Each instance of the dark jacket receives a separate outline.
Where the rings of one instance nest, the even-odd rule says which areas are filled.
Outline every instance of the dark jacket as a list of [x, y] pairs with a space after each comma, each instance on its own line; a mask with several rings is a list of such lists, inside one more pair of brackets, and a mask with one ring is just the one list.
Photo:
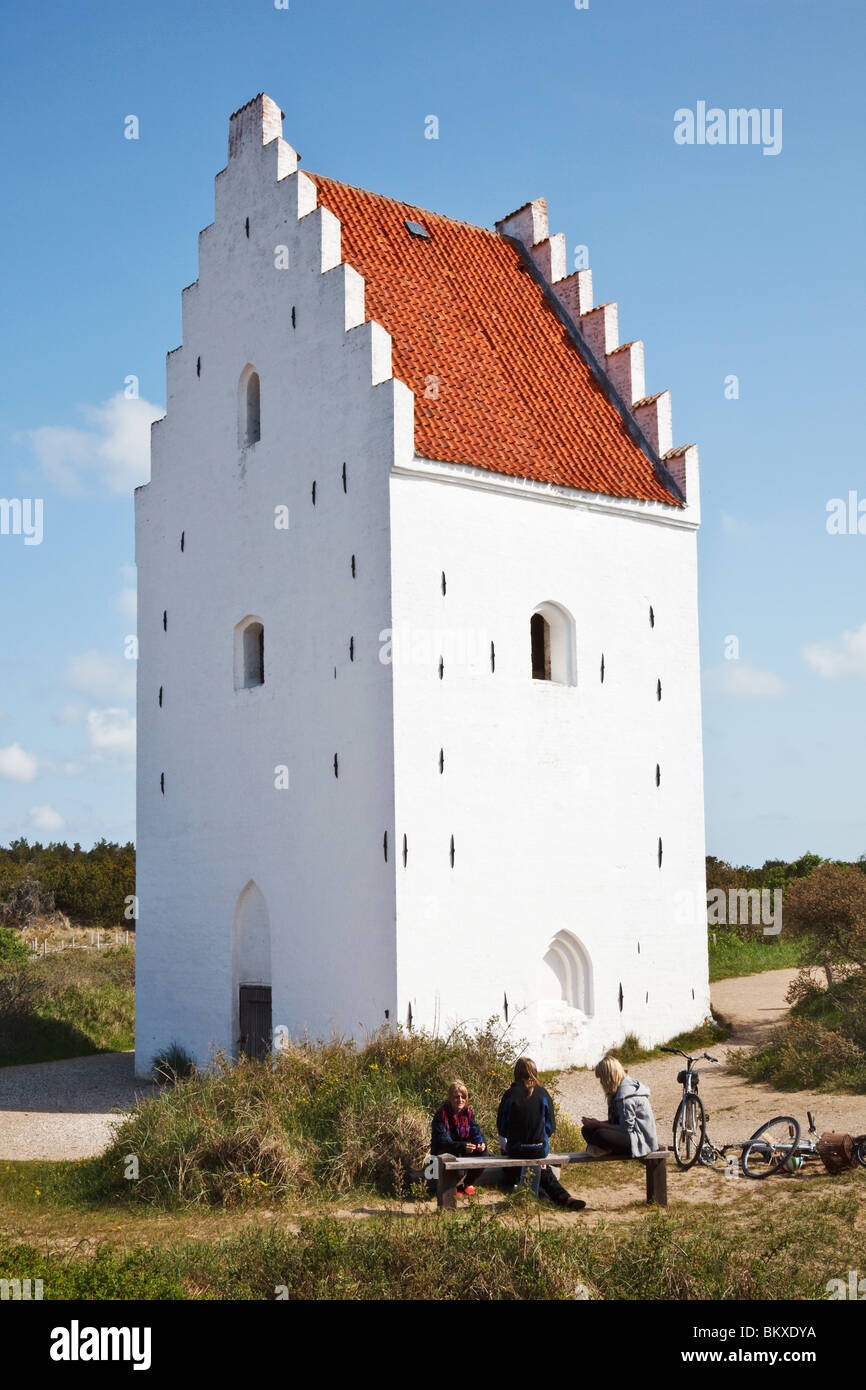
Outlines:
[[435, 1155], [442, 1154], [453, 1154], [457, 1156], [465, 1156], [467, 1142], [476, 1145], [485, 1144], [485, 1139], [469, 1107], [458, 1116], [451, 1109], [447, 1101], [434, 1112], [432, 1123], [431, 1154]]
[[544, 1087], [537, 1084], [530, 1095], [523, 1082], [515, 1082], [502, 1098], [497, 1115], [497, 1130], [501, 1141], [505, 1141], [509, 1155], [516, 1149], [521, 1150], [515, 1156], [521, 1157], [530, 1156], [524, 1150], [531, 1149], [545, 1157], [549, 1152], [549, 1138], [555, 1131], [554, 1103]]

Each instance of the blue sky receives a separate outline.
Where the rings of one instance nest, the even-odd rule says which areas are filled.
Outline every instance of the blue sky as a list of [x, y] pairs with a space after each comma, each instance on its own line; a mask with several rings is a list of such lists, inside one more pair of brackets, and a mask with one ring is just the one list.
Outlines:
[[[846, 858], [865, 853], [866, 472], [860, 426], [863, 404], [863, 6], [856, 0], [817, 5], [811, 0], [593, 0], [579, 11], [571, 0], [445, 0], [438, 4], [344, 0], [206, 0], [161, 0], [133, 6], [86, 3], [4, 8], [2, 122], [7, 198], [2, 226], [4, 354], [0, 431], [0, 497], [44, 499], [42, 544], [0, 534], [0, 838], [125, 839], [134, 837], [134, 663], [125, 657], [125, 639], [134, 632], [132, 486], [146, 477], [147, 424], [164, 403], [164, 354], [180, 342], [180, 289], [196, 278], [197, 231], [213, 219], [213, 177], [225, 164], [228, 114], [263, 89], [284, 107], [284, 131], [307, 167], [486, 226], [532, 197], [547, 196], [552, 228], [589, 251], [597, 301], [618, 300], [621, 338], [646, 341], [648, 391], [672, 389], [675, 442], [700, 444], [704, 517], [700, 561], [708, 851], [743, 863], [813, 851]], [[676, 144], [674, 113], [698, 106], [782, 109], [781, 152], [766, 156], [760, 145]], [[864, 504], [863, 534], [828, 535], [827, 504], [854, 491]], [[424, 139], [426, 116], [439, 117], [439, 140]], [[124, 139], [126, 116], [139, 117], [139, 140]], [[140, 400], [122, 399], [128, 377], [138, 377]], [[725, 398], [728, 376], [738, 377], [738, 398]], [[724, 655], [734, 636], [739, 658]]]

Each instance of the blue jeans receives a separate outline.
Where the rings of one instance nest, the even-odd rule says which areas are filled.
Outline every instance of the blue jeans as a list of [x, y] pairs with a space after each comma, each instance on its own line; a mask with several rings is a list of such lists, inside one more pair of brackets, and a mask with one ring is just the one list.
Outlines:
[[[558, 1206], [564, 1206], [570, 1198], [570, 1194], [556, 1178], [549, 1165], [541, 1169], [539, 1187], [552, 1203]], [[536, 1159], [546, 1157], [549, 1151], [549, 1146], [545, 1143], [531, 1145], [509, 1144], [507, 1157], [514, 1158]]]

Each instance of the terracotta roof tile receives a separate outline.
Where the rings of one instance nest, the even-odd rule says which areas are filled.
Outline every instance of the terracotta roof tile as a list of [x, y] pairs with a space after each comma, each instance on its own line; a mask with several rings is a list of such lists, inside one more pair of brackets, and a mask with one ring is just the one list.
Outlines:
[[[440, 461], [472, 465], [500, 473], [606, 494], [682, 505], [667, 489], [634, 439], [514, 245], [497, 233], [311, 173], [320, 200], [342, 223], [342, 256], [366, 281], [366, 317], [380, 322], [393, 337], [393, 373], [415, 392], [415, 445], [418, 455]], [[431, 239], [413, 237], [404, 226], [407, 219], [424, 224]], [[428, 399], [430, 378], [436, 378], [438, 398]]]

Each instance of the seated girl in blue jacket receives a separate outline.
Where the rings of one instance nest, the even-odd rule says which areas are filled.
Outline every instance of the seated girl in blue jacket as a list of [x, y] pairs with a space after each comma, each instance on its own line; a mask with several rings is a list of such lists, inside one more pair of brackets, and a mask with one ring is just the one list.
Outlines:
[[[547, 1090], [540, 1084], [535, 1063], [530, 1057], [520, 1057], [514, 1066], [514, 1083], [502, 1098], [498, 1111], [497, 1126], [501, 1146], [507, 1157], [533, 1159], [549, 1155], [549, 1140], [555, 1129], [554, 1104]], [[572, 1197], [557, 1179], [549, 1165], [541, 1167], [540, 1190], [553, 1204], [571, 1210], [583, 1210], [586, 1205], [584, 1201]]]
[[[431, 1154], [451, 1154], [462, 1157], [469, 1156], [481, 1156], [487, 1152], [486, 1141], [474, 1117], [468, 1102], [468, 1089], [462, 1080], [454, 1080], [449, 1087], [446, 1100], [434, 1113], [432, 1124]], [[475, 1194], [475, 1186], [466, 1184], [465, 1180], [459, 1184], [458, 1190], [470, 1195]]]

